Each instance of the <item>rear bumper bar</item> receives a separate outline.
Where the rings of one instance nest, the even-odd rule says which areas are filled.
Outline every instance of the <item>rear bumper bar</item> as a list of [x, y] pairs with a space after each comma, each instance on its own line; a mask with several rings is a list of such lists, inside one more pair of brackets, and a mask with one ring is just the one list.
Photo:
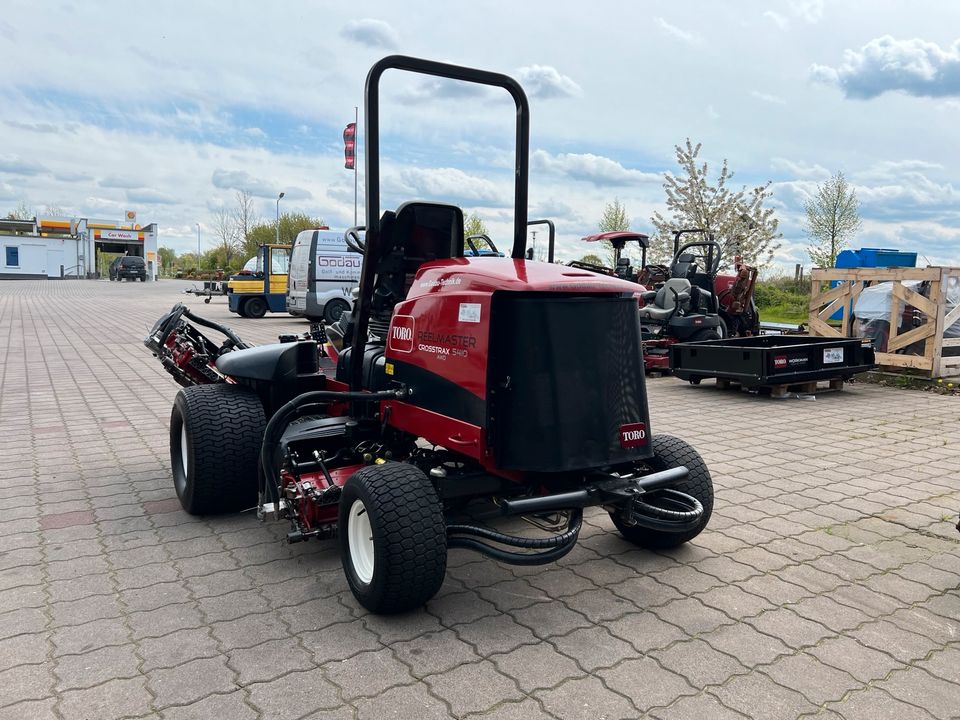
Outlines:
[[524, 515], [619, 503], [635, 495], [673, 485], [687, 478], [688, 474], [687, 468], [682, 466], [652, 473], [638, 478], [619, 478], [611, 475], [580, 490], [537, 497], [503, 500], [500, 506], [502, 515]]

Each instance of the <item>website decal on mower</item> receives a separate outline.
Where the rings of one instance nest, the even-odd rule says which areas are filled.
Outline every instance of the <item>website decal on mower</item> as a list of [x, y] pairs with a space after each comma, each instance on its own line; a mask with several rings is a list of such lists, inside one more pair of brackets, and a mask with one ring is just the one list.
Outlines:
[[622, 448], [627, 449], [647, 444], [648, 439], [647, 432], [645, 423], [639, 423], [625, 424], [620, 427], [620, 444]]

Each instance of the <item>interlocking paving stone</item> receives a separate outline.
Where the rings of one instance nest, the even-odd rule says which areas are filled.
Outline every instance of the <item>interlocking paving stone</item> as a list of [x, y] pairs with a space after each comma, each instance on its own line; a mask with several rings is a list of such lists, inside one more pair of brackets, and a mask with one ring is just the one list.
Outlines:
[[470, 713], [486, 711], [505, 700], [517, 700], [523, 697], [516, 681], [500, 673], [490, 661], [485, 660], [475, 665], [462, 665], [446, 673], [426, 677], [425, 682], [429, 685], [432, 692], [449, 704], [455, 717], [461, 717]]
[[489, 658], [501, 672], [515, 679], [523, 691], [528, 693], [541, 688], [549, 688], [558, 684], [565, 679], [579, 677], [584, 674], [573, 660], [561, 654], [548, 644], [523, 646], [504, 655], [494, 655]]
[[440, 673], [450, 670], [459, 665], [479, 662], [481, 659], [470, 645], [458, 639], [452, 631], [446, 630], [439, 632], [429, 632], [411, 640], [394, 643], [391, 647], [396, 657], [414, 669], [417, 676]]
[[602, 670], [597, 674], [609, 688], [631, 699], [632, 703], [641, 713], [654, 707], [668, 705], [679, 697], [697, 692], [682, 676], [661, 667], [653, 660], [649, 658], [627, 660], [613, 668]]
[[[692, 440], [704, 456], [716, 484], [716, 512], [708, 530], [686, 546], [655, 552], [634, 547], [619, 537], [602, 509], [587, 510], [579, 547], [553, 566], [509, 567], [460, 550], [450, 552], [448, 577], [426, 610], [382, 619], [362, 611], [346, 587], [335, 541], [286, 546], [284, 523], [260, 523], [251, 513], [197, 519], [181, 511], [169, 478], [167, 424], [177, 387], [140, 345], [143, 332], [191, 283], [0, 282], [0, 639], [0, 719], [123, 717], [351, 720], [359, 718], [636, 718], [802, 717], [819, 718], [949, 717], [958, 714], [960, 539], [953, 527], [960, 504], [960, 449], [946, 441], [955, 434], [958, 399], [859, 384], [809, 403], [783, 403], [655, 377], [648, 380], [653, 427]], [[305, 328], [303, 322], [279, 314], [255, 321], [229, 315], [223, 302], [187, 298], [187, 304], [259, 344]], [[687, 417], [705, 418], [692, 433]]]
[[217, 657], [193, 660], [172, 668], [153, 670], [147, 673], [148, 686], [155, 696], [155, 705], [159, 708], [175, 705], [182, 705], [197, 701], [212, 693], [222, 693], [231, 691], [237, 688], [234, 671], [229, 668], [224, 657]]
[[406, 720], [413, 718], [420, 720], [444, 720], [450, 716], [445, 704], [429, 694], [423, 685], [390, 688], [374, 698], [356, 700], [357, 720]]
[[675, 644], [666, 649], [653, 652], [651, 656], [655, 658], [666, 668], [684, 677], [694, 688], [701, 689], [709, 685], [720, 685], [733, 675], [746, 673], [747, 669], [736, 659], [715, 649], [701, 638]]
[[261, 710], [265, 718], [277, 720], [293, 720], [318, 709], [334, 709], [342, 705], [342, 700], [336, 686], [327, 680], [319, 668], [311, 671], [291, 673], [272, 681], [249, 685], [249, 702]]
[[711, 693], [717, 696], [723, 704], [751, 717], [761, 717], [765, 720], [786, 720], [813, 711], [816, 707], [799, 693], [779, 685], [765, 675], [758, 673], [736, 676], [722, 686], [711, 689]]
[[713, 696], [705, 693], [694, 696], [683, 696], [668, 707], [662, 708], [655, 708], [650, 712], [650, 716], [659, 720], [739, 720], [747, 716], [743, 715], [724, 706]]

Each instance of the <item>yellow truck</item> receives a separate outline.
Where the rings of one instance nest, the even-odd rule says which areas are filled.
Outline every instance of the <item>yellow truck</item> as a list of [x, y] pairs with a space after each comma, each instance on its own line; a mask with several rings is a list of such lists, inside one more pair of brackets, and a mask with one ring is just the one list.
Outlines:
[[268, 312], [285, 312], [287, 308], [286, 298], [291, 245], [264, 244], [260, 246], [256, 255], [248, 261], [239, 273], [231, 277], [228, 283], [228, 304], [230, 311], [249, 318], [261, 318]]

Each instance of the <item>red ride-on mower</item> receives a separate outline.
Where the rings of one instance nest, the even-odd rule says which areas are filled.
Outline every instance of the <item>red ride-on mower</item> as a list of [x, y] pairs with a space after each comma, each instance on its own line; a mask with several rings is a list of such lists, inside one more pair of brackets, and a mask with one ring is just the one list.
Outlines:
[[[634, 282], [640, 282], [641, 269], [646, 267], [646, 255], [649, 244], [649, 236], [631, 231], [610, 231], [584, 237], [583, 240], [587, 242], [599, 242], [606, 241], [610, 243], [614, 251], [614, 267], [610, 268], [605, 266], [581, 261], [570, 261], [568, 266], [587, 270], [601, 274], [617, 277]], [[621, 255], [629, 242], [636, 242], [641, 249], [642, 257], [639, 269], [633, 267], [629, 258]]]
[[706, 234], [701, 229], [674, 231], [674, 254], [666, 281], [657, 290], [648, 290], [641, 295], [643, 306], [640, 311], [643, 324], [644, 361], [647, 369], [664, 370], [669, 369], [669, 347], [676, 342], [695, 342], [747, 335], [759, 334], [759, 314], [753, 300], [753, 289], [757, 273], [756, 269], [743, 265], [737, 257], [735, 275], [719, 275], [722, 249], [712, 238], [694, 241], [680, 245], [681, 237], [689, 233]]
[[[347, 582], [358, 602], [376, 614], [398, 612], [424, 605], [442, 585], [449, 549], [471, 549], [506, 563], [541, 564], [561, 558], [576, 545], [585, 508], [602, 507], [624, 538], [638, 545], [657, 548], [676, 546], [697, 536], [709, 521], [713, 504], [712, 478], [698, 453], [683, 440], [650, 432], [634, 284], [616, 278], [594, 276], [559, 265], [526, 261], [529, 108], [522, 88], [508, 76], [395, 55], [373, 65], [366, 84], [366, 240], [350, 230], [346, 238], [364, 253], [358, 300], [352, 313], [322, 332], [267, 346], [247, 347], [229, 329], [197, 317], [179, 305], [159, 321], [145, 342], [182, 385], [171, 415], [170, 440], [174, 486], [184, 508], [195, 515], [258, 508], [260, 515], [288, 519], [290, 543], [337, 535]], [[454, 206], [413, 201], [379, 215], [379, 83], [390, 68], [504, 88], [514, 97], [517, 113], [514, 237], [510, 257], [466, 257], [462, 211]], [[222, 332], [227, 340], [220, 347], [199, 332], [198, 324]], [[529, 520], [529, 530], [514, 530], [510, 518]]]

